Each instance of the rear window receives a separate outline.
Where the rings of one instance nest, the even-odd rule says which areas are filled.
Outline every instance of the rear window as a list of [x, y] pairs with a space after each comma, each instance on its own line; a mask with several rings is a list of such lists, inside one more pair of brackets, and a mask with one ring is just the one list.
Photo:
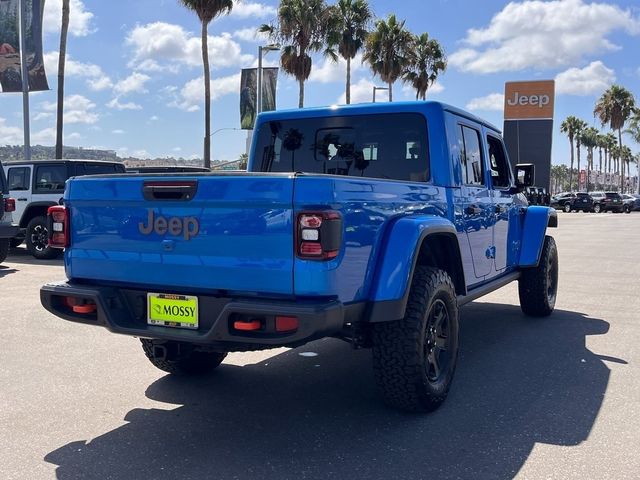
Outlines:
[[590, 197], [590, 195], [586, 193], [578, 193], [577, 195], [578, 197], [583, 198]]
[[413, 181], [425, 181], [429, 179], [429, 166], [426, 118], [418, 114], [344, 116], [274, 121], [262, 124], [258, 133], [254, 170], [265, 172], [295, 172], [316, 173]]
[[605, 194], [607, 198], [617, 198], [615, 199], [621, 198], [620, 194], [613, 192], [609, 192]]
[[65, 183], [68, 177], [67, 172], [67, 168], [65, 164], [51, 164], [49, 165], [41, 165], [35, 167], [34, 186], [34, 192], [41, 193], [58, 193], [64, 191]]
[[77, 175], [93, 175], [106, 174], [123, 173], [125, 168], [122, 165], [112, 164], [90, 163], [86, 163], [82, 164], [77, 164], [76, 169]]

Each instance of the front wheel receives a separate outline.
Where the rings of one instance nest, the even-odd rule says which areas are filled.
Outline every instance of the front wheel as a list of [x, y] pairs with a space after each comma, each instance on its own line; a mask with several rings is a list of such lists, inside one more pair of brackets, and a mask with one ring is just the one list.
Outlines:
[[199, 351], [193, 344], [173, 341], [163, 341], [147, 339], [141, 339], [143, 350], [150, 362], [159, 369], [171, 374], [180, 375], [189, 375], [206, 374], [218, 367], [227, 355], [227, 353], [221, 352]]
[[558, 283], [558, 255], [555, 240], [550, 236], [546, 236], [544, 242], [543, 247], [538, 266], [524, 269], [519, 280], [519, 296], [521, 308], [525, 315], [540, 317], [550, 315], [553, 311], [556, 303]]
[[625, 205], [624, 208], [624, 213], [629, 214], [631, 213], [631, 207], [629, 205]]
[[600, 213], [602, 209], [601, 208], [600, 204], [595, 204], [597, 205], [594, 205], [593, 209], [594, 213]]
[[566, 205], [565, 203], [564, 210], [566, 213], [570, 213], [571, 211], [571, 205], [567, 203]]
[[459, 341], [459, 316], [455, 289], [450, 277], [445, 271], [431, 267], [416, 267], [412, 283], [404, 318], [400, 320], [376, 323], [373, 329], [373, 364], [376, 381], [386, 403], [398, 409], [414, 412], [428, 412], [437, 409], [445, 400], [453, 378], [457, 360]]
[[52, 259], [56, 258], [62, 254], [62, 249], [53, 248], [49, 247], [47, 222], [45, 217], [39, 216], [34, 218], [27, 224], [26, 235], [26, 243], [28, 252], [37, 259]]

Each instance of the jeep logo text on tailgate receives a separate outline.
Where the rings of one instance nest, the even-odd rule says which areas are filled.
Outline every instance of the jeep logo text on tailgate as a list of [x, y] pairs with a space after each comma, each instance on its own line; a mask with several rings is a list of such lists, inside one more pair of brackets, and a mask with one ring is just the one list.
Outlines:
[[199, 224], [197, 218], [193, 217], [176, 217], [166, 218], [162, 216], [155, 217], [155, 212], [149, 208], [147, 222], [146, 226], [143, 222], [139, 222], [138, 226], [141, 234], [148, 235], [154, 232], [159, 235], [169, 234], [175, 236], [183, 235], [185, 240], [189, 240], [199, 234]]

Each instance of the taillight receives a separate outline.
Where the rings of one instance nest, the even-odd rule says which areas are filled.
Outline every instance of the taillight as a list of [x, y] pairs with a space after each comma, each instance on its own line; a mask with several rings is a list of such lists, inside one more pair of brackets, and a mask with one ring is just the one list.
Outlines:
[[49, 246], [53, 248], [63, 248], [68, 247], [70, 242], [69, 227], [69, 213], [66, 207], [62, 206], [53, 206], [48, 208], [49, 224]]
[[14, 212], [16, 207], [15, 199], [11, 198], [6, 198], [4, 204], [4, 211], [7, 212]]
[[319, 212], [305, 212], [299, 213], [297, 217], [296, 254], [299, 258], [318, 260], [328, 260], [338, 257], [342, 242], [342, 217], [338, 212], [332, 211], [321, 211]]

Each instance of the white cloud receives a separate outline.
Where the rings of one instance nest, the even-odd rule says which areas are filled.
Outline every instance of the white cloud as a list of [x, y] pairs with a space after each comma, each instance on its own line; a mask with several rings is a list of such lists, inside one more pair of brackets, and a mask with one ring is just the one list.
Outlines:
[[[72, 77], [85, 78], [88, 87], [95, 91], [104, 90], [112, 86], [112, 81], [104, 72], [100, 66], [90, 63], [85, 63], [74, 60], [68, 53], [65, 60], [65, 77]], [[49, 76], [57, 76], [58, 70], [59, 52], [53, 51], [44, 54], [44, 58], [45, 68]]]
[[154, 116], [151, 116], [149, 120], [152, 121], [158, 121], [159, 119], [160, 118], [156, 115], [152, 115]]
[[466, 104], [466, 109], [474, 111], [478, 110], [483, 111], [502, 111], [504, 107], [504, 94], [500, 93], [493, 93], [486, 96], [474, 98]]
[[[324, 59], [323, 63], [318, 66], [314, 66], [309, 77], [309, 81], [313, 82], [326, 83], [340, 82], [344, 83], [346, 80], [346, 61], [340, 56], [337, 62], [335, 62], [328, 58]], [[362, 62], [362, 55], [358, 54], [351, 62], [351, 67], [352, 77], [357, 72], [364, 69]]]
[[109, 101], [106, 105], [110, 108], [118, 110], [138, 110], [142, 109], [142, 106], [138, 104], [133, 102], [129, 102], [121, 103], [118, 96]]
[[118, 96], [125, 95], [131, 93], [146, 93], [145, 84], [147, 82], [152, 78], [147, 75], [135, 72], [123, 80], [117, 82], [114, 87], [114, 93]]
[[[202, 76], [189, 81], [178, 91], [177, 87], [171, 86], [165, 88], [164, 93], [173, 99], [167, 105], [191, 112], [199, 110], [204, 100], [204, 80]], [[228, 76], [212, 79], [210, 83], [211, 87], [211, 100], [213, 101], [225, 95], [235, 93], [239, 93], [240, 87], [240, 73]]]
[[16, 127], [7, 125], [5, 118], [0, 117], [0, 139], [2, 139], [0, 142], [1, 145], [5, 145], [22, 144], [24, 139], [23, 132], [21, 128]]
[[583, 69], [575, 68], [571, 68], [557, 75], [555, 79], [556, 85], [556, 94], [582, 95], [583, 96], [601, 93], [611, 86], [614, 82], [616, 78], [614, 71], [606, 66], [600, 61], [594, 61]]
[[54, 144], [56, 137], [56, 128], [50, 127], [37, 132], [31, 135], [31, 143], [36, 145], [43, 144]]
[[141, 159], [146, 159], [150, 158], [150, 156], [149, 152], [144, 149], [140, 149], [133, 152], [132, 153], [132, 157], [143, 158]]
[[120, 135], [125, 133], [125, 131], [121, 129], [116, 129], [111, 131], [112, 134]]
[[[86, 36], [95, 31], [91, 24], [94, 14], [86, 10], [84, 3], [80, 0], [70, 0], [69, 27], [68, 31], [70, 35], [78, 37]], [[59, 35], [62, 21], [62, 0], [45, 0], [44, 5], [43, 32], [46, 34], [50, 33]]]
[[[427, 92], [427, 100], [429, 100], [431, 95], [436, 95], [444, 91], [444, 86], [437, 81], [432, 85], [430, 86]], [[404, 95], [414, 100], [416, 95], [415, 89], [410, 84], [404, 83], [402, 89]]]
[[[136, 27], [127, 35], [125, 43], [132, 48], [131, 59], [128, 66], [140, 71], [165, 71], [177, 73], [182, 65], [199, 68], [202, 64], [201, 41], [199, 36], [195, 36], [178, 25], [161, 22], [156, 22]], [[211, 68], [220, 68], [250, 64], [254, 56], [242, 53], [240, 45], [232, 39], [231, 34], [225, 33], [220, 36], [209, 36], [208, 41], [210, 64]]]
[[493, 17], [489, 25], [485, 28], [468, 30], [464, 43], [468, 45], [449, 56], [449, 65], [464, 71], [479, 73], [491, 73], [505, 71], [515, 71], [531, 68], [542, 70], [561, 67], [578, 62], [585, 56], [602, 52], [620, 49], [606, 37], [619, 30], [634, 35], [640, 33], [640, 19], [634, 16], [630, 10], [624, 10], [617, 6], [603, 3], [586, 3], [582, 0], [556, 0], [550, 1], [528, 0], [523, 2], [511, 2]]
[[53, 113], [47, 112], [38, 112], [33, 118], [34, 121], [46, 120], [51, 118], [53, 117]]
[[268, 41], [268, 35], [265, 33], [258, 32], [255, 27], [248, 27], [235, 31], [231, 34], [233, 37], [246, 42], [264, 42]]
[[276, 7], [255, 2], [250, 2], [246, 1], [234, 4], [233, 8], [230, 15], [241, 18], [245, 18], [252, 17], [257, 18], [274, 17], [277, 15], [277, 11]]
[[[87, 98], [81, 95], [71, 95], [64, 98], [64, 118], [65, 124], [82, 123], [89, 124], [93, 124], [97, 123], [99, 119], [99, 115], [94, 110], [97, 105]], [[40, 105], [45, 112], [55, 112], [57, 108], [57, 102], [44, 102]]]
[[182, 148], [180, 147], [175, 147], [171, 150], [174, 152], [178, 152], [182, 151]]
[[78, 140], [82, 138], [82, 136], [80, 133], [76, 132], [73, 132], [68, 135], [65, 135], [65, 140], [71, 141], [72, 140]]
[[[360, 103], [368, 103], [372, 102], [372, 95], [374, 83], [370, 80], [366, 79], [361, 79], [356, 83], [351, 85], [351, 104]], [[376, 101], [381, 102], [386, 102], [388, 99], [388, 95], [386, 91], [379, 91], [376, 96]], [[346, 94], [343, 92], [337, 101], [338, 104], [346, 104]]]

